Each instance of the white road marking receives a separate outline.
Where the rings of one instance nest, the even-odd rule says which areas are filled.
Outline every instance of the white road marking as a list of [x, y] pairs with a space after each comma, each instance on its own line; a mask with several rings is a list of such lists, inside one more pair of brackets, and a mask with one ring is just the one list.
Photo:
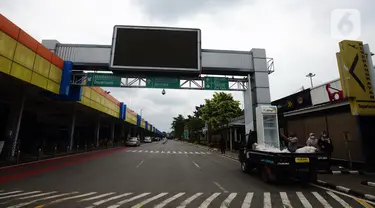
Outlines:
[[214, 199], [218, 197], [221, 193], [215, 193], [213, 194], [204, 201], [202, 203], [199, 207], [200, 208], [207, 208]]
[[199, 152], [195, 152], [195, 154], [201, 154]]
[[0, 200], [3, 199], [11, 198], [21, 196], [28, 195], [32, 194], [39, 193], [42, 191], [34, 191], [30, 192], [22, 193], [17, 194], [9, 195], [1, 197], [0, 196]]
[[139, 195], [138, 195], [128, 199], [118, 202], [114, 205], [112, 205], [106, 208], [115, 208], [119, 207], [124, 204], [135, 200], [141, 198], [150, 194], [151, 193], [144, 193]]
[[316, 192], [312, 192], [312, 193], [315, 197], [323, 206], [323, 207], [328, 208], [332, 208], [331, 206], [320, 194]]
[[334, 192], [328, 191], [326, 192], [339, 203], [344, 207], [347, 208], [351, 208], [351, 207], [348, 203], [343, 200], [338, 196], [333, 193]]
[[161, 151], [161, 153], [164, 153], [164, 151]]
[[212, 154], [209, 152], [205, 153], [208, 154]]
[[137, 168], [141, 166], [143, 164], [144, 160], [143, 160], [135, 167]]
[[148, 203], [164, 196], [168, 194], [169, 193], [161, 193], [153, 197], [147, 199], [143, 201], [138, 204], [133, 206], [132, 208], [139, 208], [146, 204], [148, 204]]
[[264, 200], [263, 207], [266, 208], [272, 208], [271, 197], [269, 192], [266, 192], [262, 195], [264, 196]]
[[342, 186], [336, 186], [336, 188], [337, 190], [342, 191], [346, 193], [348, 193], [350, 189]]
[[188, 154], [185, 150], [184, 153], [184, 154]]
[[225, 193], [228, 193], [228, 191], [222, 186], [217, 182], [213, 181], [214, 184]]
[[194, 200], [203, 194], [204, 193], [197, 193], [193, 195], [182, 202], [177, 208], [184, 208]]
[[182, 152], [180, 151], [177, 153], [182, 154]]
[[199, 153], [201, 154], [205, 154], [207, 153], [201, 152]]
[[231, 202], [237, 195], [237, 193], [231, 193], [222, 203], [220, 207], [221, 208], [228, 208]]
[[84, 194], [68, 197], [56, 200], [51, 202], [50, 204], [54, 204], [58, 203], [72, 199], [74, 199], [88, 196], [98, 193], [96, 192], [92, 192]]
[[133, 150], [128, 150], [125, 152], [131, 152]]
[[[143, 152], [143, 150], [138, 150], [138, 152]], [[137, 151], [136, 149], [135, 151]]]
[[174, 154], [176, 154], [176, 151], [173, 151]]
[[28, 196], [19, 198], [17, 198], [22, 200], [25, 199], [33, 198], [37, 197], [44, 196], [52, 194], [57, 193], [57, 191], [53, 191], [51, 192], [43, 193], [30, 196]]
[[179, 193], [165, 200], [159, 204], [154, 207], [155, 208], [162, 208], [174, 200], [180, 197], [186, 193]]
[[72, 195], [77, 193], [79, 192], [71, 192], [69, 193], [59, 194], [47, 197], [41, 198], [26, 202], [20, 203], [20, 204], [7, 207], [8, 208], [19, 208], [27, 206], [36, 202], [46, 200], [60, 197], [68, 195]]
[[97, 196], [84, 199], [83, 199], [78, 202], [88, 201], [97, 199], [111, 195], [115, 194], [115, 192], [108, 192], [110, 193], [102, 194]]
[[191, 154], [195, 154], [193, 152], [189, 152]]
[[94, 205], [90, 206], [89, 207], [91, 208], [102, 204], [112, 200], [119, 199], [119, 198], [127, 196], [133, 194], [131, 193], [126, 193], [119, 195], [105, 199], [98, 201], [92, 204]]
[[159, 151], [154, 152], [157, 153], [159, 153]]
[[198, 164], [193, 161], [192, 162], [198, 169], [202, 169], [201, 168]]
[[170, 151], [167, 151], [168, 154], [170, 154]]
[[149, 151], [147, 150], [143, 151], [147, 153]]
[[155, 152], [151, 150], [150, 153], [154, 153]]
[[241, 207], [242, 208], [250, 208], [252, 201], [252, 200], [254, 193], [247, 193], [246, 197], [245, 198]]
[[284, 208], [292, 208], [291, 204], [286, 192], [280, 192], [280, 195]]
[[303, 194], [302, 192], [296, 192], [296, 193], [302, 204], [305, 208], [312, 208], [312, 206]]
[[8, 192], [4, 193], [1, 193], [0, 196], [2, 196], [10, 194], [19, 193], [23, 191], [19, 190], [17, 191]]

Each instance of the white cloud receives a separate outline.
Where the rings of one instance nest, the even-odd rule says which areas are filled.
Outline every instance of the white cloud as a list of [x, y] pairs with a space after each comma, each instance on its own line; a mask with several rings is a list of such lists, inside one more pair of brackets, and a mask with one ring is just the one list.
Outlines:
[[[78, 43], [111, 44], [113, 25], [152, 25], [194, 27], [202, 29], [202, 48], [242, 50], [251, 50], [251, 48], [265, 48], [268, 56], [274, 58], [276, 72], [270, 76], [271, 96], [272, 100], [294, 93], [302, 86], [309, 87], [309, 80], [304, 76], [310, 72], [315, 73], [314, 84], [320, 84], [338, 77], [335, 54], [338, 50], [338, 41], [330, 36], [330, 14], [333, 9], [340, 8], [354, 8], [360, 10], [362, 17], [362, 34], [361, 39], [375, 49], [375, 30], [373, 26], [375, 17], [373, 10], [375, 2], [368, 0], [351, 1], [347, 0], [333, 0], [329, 1], [317, 0], [300, 1], [296, 0], [271, 1], [257, 0], [235, 0], [231, 1], [217, 0], [200, 1], [196, 0], [187, 1], [181, 0], [159, 0], [157, 5], [151, 0], [131, 1], [109, 0], [53, 0], [2, 0], [2, 6], [0, 12], [9, 18], [39, 40], [44, 39], [56, 39], [64, 43]], [[113, 95], [130, 106], [139, 113], [142, 108], [143, 117], [162, 130], [169, 130], [172, 117], [178, 114], [186, 115], [194, 111], [194, 106], [203, 103], [205, 98], [212, 96], [212, 92], [202, 91], [184, 91], [168, 90], [166, 95], [161, 95], [161, 90], [129, 89], [111, 89]], [[235, 98], [243, 101], [242, 92], [234, 92]]]

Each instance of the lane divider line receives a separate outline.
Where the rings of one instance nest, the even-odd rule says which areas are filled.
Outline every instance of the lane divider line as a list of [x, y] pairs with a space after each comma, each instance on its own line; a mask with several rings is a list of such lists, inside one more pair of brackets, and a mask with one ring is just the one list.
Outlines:
[[213, 181], [214, 184], [225, 193], [228, 193], [228, 191], [222, 186], [217, 182]]

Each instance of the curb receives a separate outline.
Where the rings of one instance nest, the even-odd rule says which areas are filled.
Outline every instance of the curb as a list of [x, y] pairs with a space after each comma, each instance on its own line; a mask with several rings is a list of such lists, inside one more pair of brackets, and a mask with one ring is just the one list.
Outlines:
[[369, 173], [367, 173], [363, 171], [353, 170], [342, 170], [340, 171], [320, 171], [317, 173], [322, 174], [328, 174], [337, 175], [342, 174], [349, 175], [347, 174], [358, 175], [372, 175]]
[[326, 181], [317, 180], [317, 181], [315, 184], [328, 188], [348, 194], [365, 199], [370, 201], [375, 202], [375, 197], [374, 195], [366, 194], [362, 192], [350, 189], [342, 186], [338, 186], [334, 184], [325, 182]]
[[375, 182], [366, 181], [362, 181], [361, 184], [363, 185], [372, 186], [370, 187], [375, 187]]
[[0, 167], [0, 172], [9, 170], [21, 167], [35, 164], [46, 163], [60, 160], [65, 158], [76, 157], [76, 156], [92, 154], [97, 153], [101, 151], [109, 151], [109, 150], [125, 148], [126, 147], [120, 146], [116, 147], [102, 149], [98, 149], [86, 152], [69, 154], [64, 156], [56, 157], [34, 161], [12, 165]]

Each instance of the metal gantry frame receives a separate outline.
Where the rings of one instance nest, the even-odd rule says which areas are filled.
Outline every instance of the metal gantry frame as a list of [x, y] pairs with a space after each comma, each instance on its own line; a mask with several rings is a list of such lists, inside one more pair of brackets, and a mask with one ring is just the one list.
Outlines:
[[[146, 88], [146, 83], [147, 79], [145, 76], [123, 75], [116, 75], [121, 77], [121, 85], [118, 87], [129, 88]], [[180, 78], [180, 88], [176, 89], [195, 90], [205, 90], [204, 85], [204, 75], [199, 77], [195, 77], [191, 78], [184, 77]], [[246, 77], [239, 78], [233, 77], [227, 77], [229, 82], [229, 88], [225, 91], [245, 91], [248, 87], [248, 81]], [[74, 71], [72, 74], [71, 81], [71, 85], [76, 85], [85, 86], [87, 78], [87, 73], [80, 72], [75, 73]], [[155, 89], [154, 87], [149, 89]], [[172, 88], [167, 88], [170, 89]]]

